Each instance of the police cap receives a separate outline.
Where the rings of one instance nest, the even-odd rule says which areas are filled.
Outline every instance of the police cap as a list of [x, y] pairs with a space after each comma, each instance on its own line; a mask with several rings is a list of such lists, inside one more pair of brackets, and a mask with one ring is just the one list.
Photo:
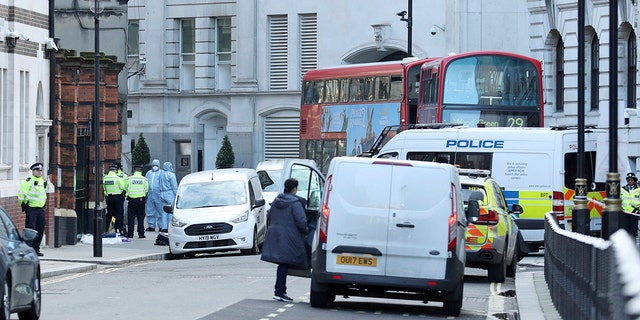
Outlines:
[[133, 170], [136, 171], [142, 171], [143, 167], [142, 169], [142, 166], [138, 165], [134, 165], [136, 166], [133, 166]]
[[627, 173], [626, 178], [627, 179], [634, 179], [637, 183], [638, 179], [634, 173], [630, 172], [631, 173]]
[[109, 167], [109, 170], [117, 170], [118, 168], [119, 167], [115, 164], [111, 164]]
[[30, 168], [32, 170], [38, 170], [42, 171], [43, 167], [43, 164], [39, 162], [38, 163], [34, 163]]

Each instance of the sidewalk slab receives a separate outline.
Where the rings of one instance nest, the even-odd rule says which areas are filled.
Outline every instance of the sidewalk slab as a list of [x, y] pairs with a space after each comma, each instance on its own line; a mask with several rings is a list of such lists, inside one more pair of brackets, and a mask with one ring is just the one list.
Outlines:
[[58, 248], [42, 248], [41, 252], [45, 255], [40, 258], [42, 278], [57, 276], [67, 273], [75, 273], [88, 271], [97, 268], [98, 264], [107, 265], [120, 265], [142, 261], [159, 260], [164, 260], [168, 252], [168, 246], [155, 246], [155, 240], [157, 233], [153, 232], [148, 232], [145, 239], [136, 238], [128, 239], [128, 242], [122, 242], [115, 244], [104, 244], [98, 248], [99, 257], [94, 256], [94, 244], [86, 244], [79, 242], [74, 245], [64, 245]]

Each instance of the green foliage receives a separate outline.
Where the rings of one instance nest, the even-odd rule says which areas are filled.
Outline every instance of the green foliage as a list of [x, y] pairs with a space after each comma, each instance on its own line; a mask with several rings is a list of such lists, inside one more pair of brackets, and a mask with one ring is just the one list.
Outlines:
[[235, 159], [232, 147], [227, 135], [225, 135], [223, 141], [222, 145], [218, 153], [216, 160], [216, 168], [219, 169], [228, 168], [232, 168], [234, 164]]
[[132, 159], [133, 165], [144, 165], [149, 164], [150, 160], [150, 151], [146, 142], [141, 132], [139, 138], [132, 151]]

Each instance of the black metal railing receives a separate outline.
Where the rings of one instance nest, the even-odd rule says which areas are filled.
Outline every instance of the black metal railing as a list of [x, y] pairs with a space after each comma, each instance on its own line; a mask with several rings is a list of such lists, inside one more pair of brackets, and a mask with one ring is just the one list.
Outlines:
[[625, 230], [619, 230], [606, 240], [568, 231], [560, 228], [549, 212], [545, 217], [545, 264], [544, 273], [553, 303], [563, 319], [636, 319], [640, 314], [640, 255], [633, 239]]

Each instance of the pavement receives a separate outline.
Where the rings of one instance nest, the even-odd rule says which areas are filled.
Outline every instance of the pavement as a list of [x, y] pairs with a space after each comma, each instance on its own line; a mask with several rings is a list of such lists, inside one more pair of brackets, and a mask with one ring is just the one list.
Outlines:
[[[103, 244], [101, 257], [94, 257], [93, 244], [87, 244], [79, 242], [75, 245], [64, 245], [58, 248], [50, 248], [42, 247], [41, 252], [45, 255], [40, 258], [42, 278], [54, 277], [74, 273], [79, 273], [97, 269], [99, 265], [123, 265], [142, 261], [157, 260], [165, 260], [168, 252], [168, 246], [155, 246], [155, 240], [158, 232], [146, 232], [146, 238], [142, 239], [135, 237], [127, 240], [130, 242], [120, 242], [116, 244]], [[536, 254], [524, 258], [519, 264], [519, 268], [515, 279], [516, 295], [518, 303], [519, 313], [518, 319], [525, 320], [554, 319], [563, 319], [556, 310], [551, 300], [548, 288], [544, 278], [544, 254]]]

